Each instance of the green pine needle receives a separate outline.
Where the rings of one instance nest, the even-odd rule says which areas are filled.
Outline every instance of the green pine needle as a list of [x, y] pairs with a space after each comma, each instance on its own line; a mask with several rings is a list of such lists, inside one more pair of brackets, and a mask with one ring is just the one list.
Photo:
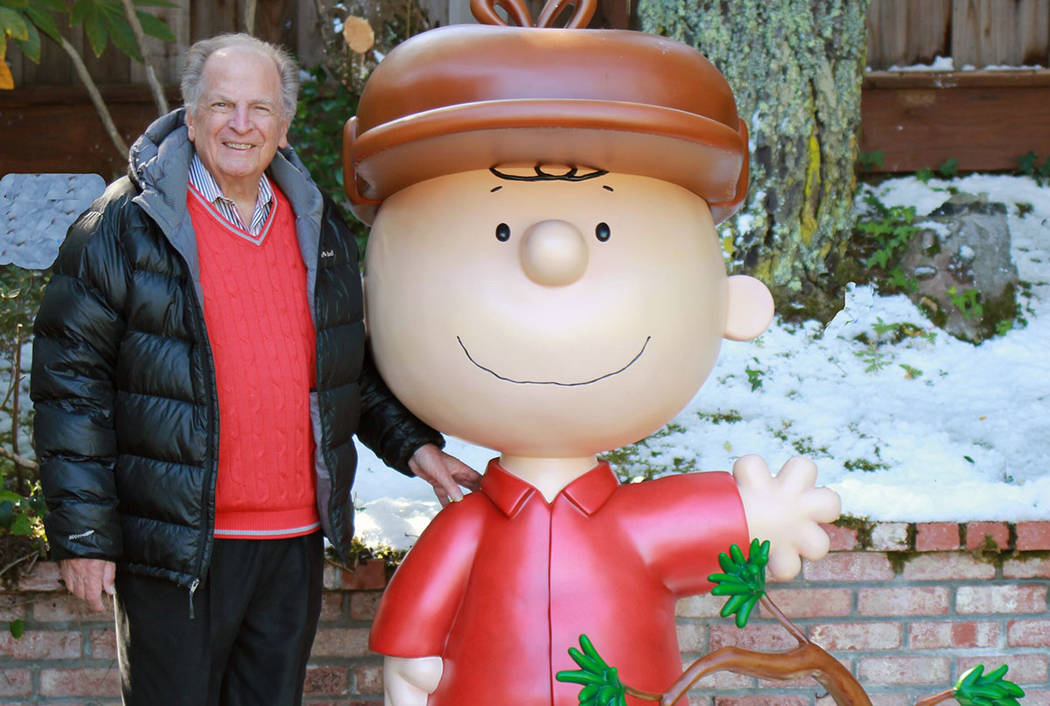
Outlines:
[[625, 695], [625, 687], [619, 679], [616, 668], [610, 667], [598, 653], [586, 635], [580, 635], [580, 650], [570, 646], [568, 653], [581, 669], [572, 671], [567, 670], [558, 672], [555, 677], [558, 681], [583, 685], [579, 695], [579, 706], [626, 706]]
[[736, 613], [735, 622], [738, 628], [744, 628], [756, 604], [765, 593], [765, 568], [768, 562], [770, 546], [769, 540], [760, 543], [758, 539], [753, 539], [749, 548], [749, 556], [745, 558], [739, 546], [735, 544], [731, 545], [729, 554], [719, 553], [719, 563], [724, 573], [709, 574], [708, 580], [715, 584], [711, 594], [730, 596], [721, 611], [722, 618]]
[[1019, 698], [1024, 696], [1025, 692], [1017, 685], [1002, 678], [1008, 670], [1008, 665], [1003, 665], [986, 675], [982, 674], [985, 666], [978, 664], [961, 676], [955, 685], [954, 697], [961, 706], [1019, 706]]

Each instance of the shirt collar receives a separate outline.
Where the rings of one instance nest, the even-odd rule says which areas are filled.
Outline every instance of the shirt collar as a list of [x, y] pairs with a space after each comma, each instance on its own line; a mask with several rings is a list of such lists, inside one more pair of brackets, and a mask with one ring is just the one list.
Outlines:
[[[534, 498], [544, 502], [543, 496], [535, 487], [504, 469], [499, 463], [499, 459], [492, 459], [489, 463], [482, 481], [481, 491], [508, 517], [513, 517], [523, 506]], [[572, 482], [558, 493], [589, 517], [602, 507], [616, 489], [619, 484], [607, 461], [600, 461], [597, 466]]]
[[[232, 204], [231, 200], [225, 196], [213, 176], [203, 164], [195, 150], [189, 172], [189, 180], [193, 185], [209, 202], [214, 204], [216, 200], [221, 199]], [[265, 174], [262, 174], [259, 181], [259, 192], [256, 204], [256, 210], [270, 203], [273, 198], [273, 190]]]

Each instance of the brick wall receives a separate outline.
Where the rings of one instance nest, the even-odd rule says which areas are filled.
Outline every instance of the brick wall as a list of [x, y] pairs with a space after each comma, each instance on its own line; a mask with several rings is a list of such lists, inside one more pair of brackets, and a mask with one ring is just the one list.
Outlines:
[[[1025, 706], [1050, 706], [1050, 521], [1009, 525], [1005, 523], [883, 523], [852, 528], [832, 527], [833, 552], [822, 562], [806, 564], [799, 580], [770, 586], [770, 597], [795, 623], [849, 667], [869, 692], [875, 706], [904, 706], [949, 687], [962, 671], [977, 663], [1011, 665], [1008, 677], [1026, 689]], [[59, 589], [56, 566], [45, 562], [21, 579], [16, 589], [0, 592], [0, 623], [23, 619], [26, 633], [16, 640], [6, 630], [0, 633], [0, 705], [35, 703], [73, 705], [118, 704], [119, 679], [111, 624], [107, 617], [91, 613]], [[367, 632], [381, 591], [382, 565], [371, 563], [352, 575], [328, 566], [321, 622], [307, 676], [306, 701], [314, 705], [360, 706], [381, 703], [381, 659], [367, 651]], [[757, 615], [743, 632], [717, 616], [722, 600], [705, 596], [686, 599], [679, 604], [679, 637], [686, 662], [726, 644], [773, 651], [790, 648], [794, 642], [770, 616]], [[814, 682], [769, 683], [727, 673], [702, 679], [691, 697], [691, 706], [826, 706], [832, 702]]]

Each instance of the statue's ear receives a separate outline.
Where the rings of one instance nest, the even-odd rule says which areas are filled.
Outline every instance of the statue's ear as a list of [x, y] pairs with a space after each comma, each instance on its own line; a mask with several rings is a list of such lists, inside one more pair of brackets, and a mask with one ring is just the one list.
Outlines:
[[774, 304], [772, 296], [767, 287], [757, 279], [743, 275], [735, 275], [728, 278], [728, 303], [724, 337], [730, 340], [741, 341], [754, 339], [766, 330], [772, 320], [774, 312]]

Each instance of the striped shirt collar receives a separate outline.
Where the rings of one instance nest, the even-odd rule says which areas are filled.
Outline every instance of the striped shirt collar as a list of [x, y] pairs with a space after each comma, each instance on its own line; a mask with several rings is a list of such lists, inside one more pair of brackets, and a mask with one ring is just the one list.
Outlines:
[[238, 227], [254, 235], [259, 235], [265, 225], [273, 204], [274, 197], [273, 190], [265, 173], [260, 177], [258, 197], [250, 224], [246, 225], [242, 219], [234, 201], [225, 197], [216, 181], [200, 160], [195, 151], [189, 170], [189, 181], [219, 212], [222, 216]]

